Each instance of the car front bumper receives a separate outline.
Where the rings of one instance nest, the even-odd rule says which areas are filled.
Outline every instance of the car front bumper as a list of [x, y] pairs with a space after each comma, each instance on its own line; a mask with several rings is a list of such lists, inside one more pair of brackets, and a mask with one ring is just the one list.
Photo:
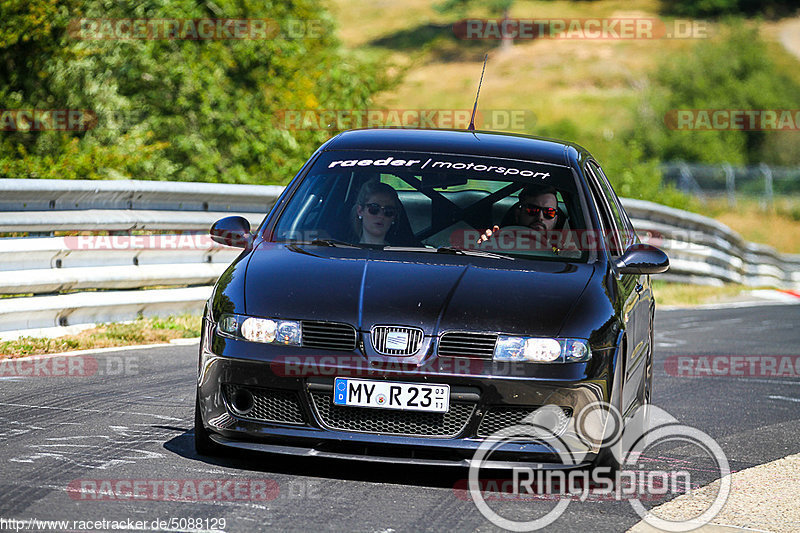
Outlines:
[[[368, 365], [352, 364], [363, 356], [353, 353], [310, 354], [302, 348], [265, 346], [220, 336], [206, 319], [198, 372], [198, 395], [201, 418], [212, 439], [223, 446], [288, 455], [444, 466], [469, 466], [477, 450], [494, 437], [489, 463], [482, 467], [502, 468], [524, 464], [542, 468], [567, 468], [585, 465], [596, 457], [602, 443], [591, 435], [603, 435], [603, 428], [586, 428], [577, 422], [584, 407], [610, 400], [613, 350], [595, 352], [591, 362], [548, 366], [545, 378], [531, 365], [503, 370], [485, 360], [460, 366], [451, 364], [398, 365], [387, 371], [385, 367], [375, 370]], [[445, 414], [334, 406], [332, 401], [334, 377], [338, 376], [450, 385], [450, 410]], [[523, 418], [543, 406], [558, 406], [564, 414], [563, 430], [550, 439], [532, 434]], [[253, 400], [253, 408], [245, 412], [236, 408], [235, 395], [244, 394]], [[286, 359], [296, 360], [323, 363], [285, 365]], [[567, 459], [559, 450], [572, 452]]]

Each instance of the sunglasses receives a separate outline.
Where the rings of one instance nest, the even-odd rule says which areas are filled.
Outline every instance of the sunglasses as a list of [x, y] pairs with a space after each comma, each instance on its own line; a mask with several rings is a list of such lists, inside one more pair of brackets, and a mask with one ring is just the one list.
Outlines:
[[538, 216], [539, 213], [541, 213], [545, 219], [554, 219], [557, 215], [557, 209], [553, 207], [545, 207], [539, 206], [532, 204], [526, 204], [520, 205], [520, 209], [524, 209], [528, 216]]
[[385, 217], [392, 218], [396, 216], [397, 212], [396, 208], [392, 206], [382, 206], [377, 203], [368, 203], [363, 205], [368, 211], [370, 215], [377, 216], [382, 210]]

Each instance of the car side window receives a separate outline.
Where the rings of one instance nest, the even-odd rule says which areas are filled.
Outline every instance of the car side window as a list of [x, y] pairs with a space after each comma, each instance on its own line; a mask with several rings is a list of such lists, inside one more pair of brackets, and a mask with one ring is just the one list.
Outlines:
[[600, 184], [600, 179], [597, 175], [597, 171], [592, 164], [585, 164], [585, 172], [593, 194], [603, 226], [605, 240], [608, 244], [610, 253], [615, 257], [621, 255], [623, 251], [621, 232], [621, 220], [617, 220], [618, 213], [615, 215]]
[[625, 249], [635, 242], [635, 231], [631, 222], [621, 204], [619, 198], [613, 190], [608, 179], [602, 170], [596, 162], [591, 161], [590, 164], [598, 178], [602, 190], [608, 202], [621, 233], [620, 236]]

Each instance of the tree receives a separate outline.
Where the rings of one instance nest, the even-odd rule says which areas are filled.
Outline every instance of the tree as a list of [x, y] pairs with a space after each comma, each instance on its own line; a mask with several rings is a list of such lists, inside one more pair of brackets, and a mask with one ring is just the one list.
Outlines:
[[[0, 136], [0, 173], [3, 177], [132, 178], [249, 183], [287, 183], [312, 151], [330, 135], [330, 131], [285, 129], [276, 122], [282, 109], [360, 109], [368, 106], [371, 96], [392, 82], [378, 65], [365, 63], [344, 52], [335, 36], [332, 17], [316, 2], [308, 0], [268, 5], [256, 0], [218, 0], [211, 2], [156, 0], [131, 4], [97, 0], [14, 0], [0, 6], [0, 18], [15, 21], [0, 33], [0, 106], [4, 109], [87, 109], [98, 115], [97, 123], [87, 131], [18, 132]], [[167, 39], [80, 39], [73, 30], [79, 18], [111, 20], [128, 19], [270, 19], [278, 34], [268, 38], [207, 40]]]

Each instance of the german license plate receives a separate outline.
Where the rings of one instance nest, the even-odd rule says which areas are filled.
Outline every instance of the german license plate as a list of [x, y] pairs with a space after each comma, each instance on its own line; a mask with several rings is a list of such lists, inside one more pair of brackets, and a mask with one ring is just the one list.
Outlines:
[[445, 413], [449, 410], [450, 385], [434, 384], [408, 383], [342, 378], [335, 378], [334, 387], [334, 404], [338, 405], [368, 407], [401, 410], [408, 410]]

